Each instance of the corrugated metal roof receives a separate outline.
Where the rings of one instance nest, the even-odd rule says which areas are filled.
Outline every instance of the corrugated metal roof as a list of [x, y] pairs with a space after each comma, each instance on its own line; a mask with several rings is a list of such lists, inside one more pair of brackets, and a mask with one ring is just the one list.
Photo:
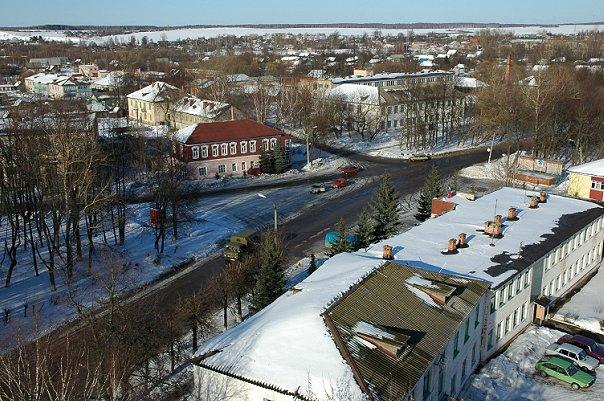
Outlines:
[[[379, 394], [401, 396], [414, 387], [417, 382], [432, 363], [441, 353], [444, 347], [487, 290], [488, 284], [481, 281], [461, 278], [419, 269], [393, 263], [389, 263], [378, 269], [327, 311], [354, 362], [368, 387]], [[455, 289], [444, 305], [433, 302], [410, 289], [408, 283], [414, 283], [414, 278], [419, 277], [437, 287], [444, 284]], [[380, 349], [379, 338], [382, 331], [385, 337], [397, 339], [406, 339], [406, 350], [397, 358]], [[367, 341], [367, 334], [375, 333], [376, 341]], [[359, 327], [363, 327], [363, 335], [359, 335]], [[375, 328], [370, 330], [367, 326]]]

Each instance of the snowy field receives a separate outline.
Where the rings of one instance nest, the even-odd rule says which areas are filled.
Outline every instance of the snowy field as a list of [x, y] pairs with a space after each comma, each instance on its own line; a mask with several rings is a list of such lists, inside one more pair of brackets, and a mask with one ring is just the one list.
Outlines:
[[604, 367], [600, 366], [597, 370], [598, 377], [592, 387], [584, 390], [573, 390], [568, 386], [554, 379], [544, 379], [534, 374], [534, 367], [536, 363], [543, 355], [545, 348], [566, 333], [542, 327], [534, 326], [517, 338], [504, 353], [488, 362], [477, 374], [472, 377], [466, 385], [460, 397], [464, 401], [599, 401], [604, 400]]
[[556, 319], [561, 320], [599, 334], [604, 334], [604, 328], [601, 322], [604, 322], [604, 299], [601, 294], [604, 288], [604, 270], [601, 265], [599, 270], [583, 288], [577, 293], [565, 304], [560, 308], [554, 317]]
[[[297, 28], [281, 29], [236, 27], [189, 28], [183, 28], [155, 31], [146, 31], [128, 34], [94, 37], [82, 40], [101, 44], [107, 41], [110, 37], [117, 41], [128, 42], [132, 36], [139, 40], [145, 35], [151, 40], [158, 42], [164, 37], [171, 42], [185, 39], [210, 38], [228, 35], [242, 36], [255, 35], [287, 34], [300, 35], [307, 34], [311, 35], [322, 34], [328, 35], [337, 31], [340, 35], [355, 36], [360, 36], [364, 34], [372, 34], [377, 28], [330, 28], [326, 27], [316, 28]], [[582, 31], [595, 30], [602, 30], [602, 24], [589, 24], [587, 25], [561, 25], [550, 27], [534, 26], [501, 28], [500, 30], [510, 32], [519, 35], [528, 35], [546, 32], [554, 34], [575, 34]], [[28, 40], [33, 36], [41, 36], [46, 40], [79, 42], [80, 38], [66, 38], [64, 31], [0, 31], [0, 40]], [[456, 28], [452, 29], [413, 29], [415, 34], [422, 34], [435, 33], [453, 36], [463, 33], [474, 33], [481, 30], [481, 28]], [[410, 29], [378, 29], [385, 35], [395, 36], [401, 34], [407, 34]]]
[[[154, 229], [147, 224], [151, 205], [147, 203], [129, 206], [125, 246], [104, 247], [100, 235], [95, 238], [99, 252], [95, 259], [91, 273], [87, 273], [86, 260], [77, 265], [76, 280], [68, 287], [63, 272], [58, 272], [58, 290], [52, 294], [49, 290], [48, 273], [40, 266], [40, 276], [34, 276], [29, 251], [19, 250], [20, 263], [16, 266], [10, 288], [0, 287], [0, 311], [10, 310], [9, 325], [0, 320], [0, 344], [8, 344], [16, 338], [37, 336], [76, 317], [73, 300], [92, 309], [107, 296], [106, 287], [116, 273], [107, 269], [106, 265], [117, 266], [119, 277], [119, 291], [128, 291], [156, 280], [174, 266], [194, 259], [199, 260], [220, 250], [223, 242], [233, 234], [248, 228], [260, 228], [272, 222], [272, 207], [270, 202], [257, 196], [255, 191], [243, 194], [206, 196], [186, 203], [183, 207], [184, 212], [179, 229], [180, 238], [176, 241], [171, 238], [171, 227], [167, 231], [165, 253], [158, 259], [154, 250]], [[341, 190], [332, 190], [320, 195], [310, 194], [308, 185], [264, 191], [265, 195], [277, 204], [280, 222], [293, 218], [309, 207], [354, 190], [365, 184], [366, 180], [358, 179], [350, 186]], [[2, 268], [0, 276], [2, 280], [6, 269]], [[28, 315], [24, 316], [24, 304], [28, 309]]]

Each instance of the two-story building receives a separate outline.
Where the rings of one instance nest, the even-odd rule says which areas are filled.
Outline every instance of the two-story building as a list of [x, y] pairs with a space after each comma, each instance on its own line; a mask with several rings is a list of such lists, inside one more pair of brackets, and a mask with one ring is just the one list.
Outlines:
[[73, 98], [89, 98], [92, 94], [89, 80], [81, 75], [69, 74], [56, 74], [38, 73], [24, 79], [25, 87], [27, 91], [43, 97], [49, 97], [54, 99]]
[[194, 357], [196, 386], [200, 389], [228, 389], [236, 401], [365, 400], [437, 401], [457, 396], [473, 371], [533, 323], [541, 307], [557, 299], [583, 283], [601, 264], [604, 238], [604, 208], [595, 203], [561, 196], [549, 196], [514, 188], [503, 188], [472, 201], [459, 196], [451, 198], [454, 208], [407, 231], [355, 252], [339, 254], [329, 259], [316, 271], [268, 306], [234, 328], [218, 335], [202, 345]]
[[278, 146], [282, 149], [286, 158], [289, 159], [291, 141], [285, 133], [279, 130], [250, 119], [243, 119], [209, 123], [200, 123], [183, 128], [175, 133], [174, 138], [173, 155], [187, 165], [191, 178], [196, 179], [213, 178], [217, 176], [235, 176], [244, 175], [252, 168], [259, 167], [260, 155], [264, 152], [274, 151]]
[[604, 158], [569, 168], [569, 182], [567, 190], [567, 193], [571, 196], [599, 201], [604, 201]]
[[233, 106], [227, 103], [200, 99], [194, 96], [185, 96], [170, 107], [170, 113], [171, 123], [174, 128], [179, 129], [195, 124], [240, 119], [244, 116], [240, 111]]
[[156, 81], [154, 83], [127, 95], [128, 107], [128, 115], [131, 120], [141, 123], [152, 125], [157, 125], [169, 123], [170, 119], [170, 107], [180, 99], [180, 94], [178, 88], [164, 82]]

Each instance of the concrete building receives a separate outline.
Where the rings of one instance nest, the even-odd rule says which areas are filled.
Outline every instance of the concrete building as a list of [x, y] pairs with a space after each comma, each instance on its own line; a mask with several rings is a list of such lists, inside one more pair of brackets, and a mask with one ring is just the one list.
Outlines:
[[[404, 401], [440, 401], [447, 396], [456, 397], [474, 369], [511, 341], [541, 315], [542, 309], [581, 284], [601, 264], [604, 235], [604, 208], [592, 202], [557, 196], [547, 196], [519, 189], [504, 188], [472, 201], [458, 195], [448, 200], [457, 204], [450, 211], [402, 233], [356, 252], [339, 254], [326, 261], [317, 271], [240, 325], [211, 339], [200, 347], [195, 358], [195, 379], [199, 389], [209, 389], [208, 381], [233, 391], [232, 399], [241, 401], [328, 400], [336, 393], [348, 400], [357, 401], [370, 394], [377, 401], [385, 394]], [[385, 246], [393, 247], [392, 260], [383, 260]]]
[[455, 72], [438, 70], [434, 71], [430, 70], [424, 70], [416, 73], [383, 73], [371, 75], [364, 74], [331, 79], [331, 81], [334, 85], [349, 84], [356, 84], [367, 85], [376, 87], [397, 88], [408, 88], [420, 85], [430, 85], [442, 83], [453, 84], [455, 77]]
[[130, 119], [140, 123], [155, 125], [164, 124], [170, 122], [170, 109], [171, 105], [180, 99], [179, 89], [162, 81], [156, 81], [154, 83], [127, 95], [128, 105], [128, 114]]
[[289, 159], [291, 140], [281, 131], [250, 119], [243, 119], [209, 123], [200, 123], [183, 128], [174, 134], [174, 144], [173, 155], [182, 162], [186, 163], [191, 178], [196, 179], [213, 178], [217, 176], [239, 176], [247, 174], [250, 168], [259, 167], [260, 156], [263, 152], [274, 151], [277, 146], [281, 147], [284, 152], [286, 159]]
[[588, 163], [572, 167], [568, 169], [569, 175], [569, 181], [567, 193], [571, 196], [599, 201], [604, 201], [604, 159], [600, 159]]

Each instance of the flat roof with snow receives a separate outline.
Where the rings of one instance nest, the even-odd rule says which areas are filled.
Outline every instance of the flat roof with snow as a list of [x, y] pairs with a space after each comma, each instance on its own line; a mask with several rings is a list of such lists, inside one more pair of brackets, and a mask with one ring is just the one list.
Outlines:
[[[348, 295], [354, 286], [362, 282], [385, 263], [382, 257], [383, 244], [393, 246], [395, 263], [434, 272], [479, 280], [496, 287], [539, 259], [560, 243], [603, 214], [603, 208], [591, 202], [558, 196], [550, 196], [547, 202], [534, 209], [528, 209], [529, 198], [537, 193], [511, 188], [503, 188], [473, 202], [457, 196], [450, 200], [457, 203], [456, 209], [438, 218], [429, 220], [405, 232], [371, 246], [366, 250], [336, 255], [324, 263], [318, 270], [296, 286], [296, 291], [289, 291], [274, 302], [238, 326], [215, 337], [202, 345], [196, 354], [200, 359], [200, 365], [240, 377], [259, 385], [269, 384], [290, 392], [311, 390], [315, 394], [325, 394], [326, 385], [347, 381], [354, 383], [352, 370], [342, 357], [323, 318], [323, 314]], [[517, 207], [519, 221], [503, 221], [503, 238], [493, 239], [479, 231], [484, 228], [484, 221], [493, 219], [495, 213], [505, 215], [509, 207]], [[467, 233], [469, 247], [460, 249], [458, 254], [444, 255], [448, 240], [463, 232]], [[413, 281], [408, 291], [415, 292], [421, 285]], [[351, 385], [353, 391], [360, 395], [362, 390], [357, 386]]]
[[604, 177], [604, 159], [600, 159], [590, 162], [569, 168], [568, 171], [579, 174], [590, 175]]

